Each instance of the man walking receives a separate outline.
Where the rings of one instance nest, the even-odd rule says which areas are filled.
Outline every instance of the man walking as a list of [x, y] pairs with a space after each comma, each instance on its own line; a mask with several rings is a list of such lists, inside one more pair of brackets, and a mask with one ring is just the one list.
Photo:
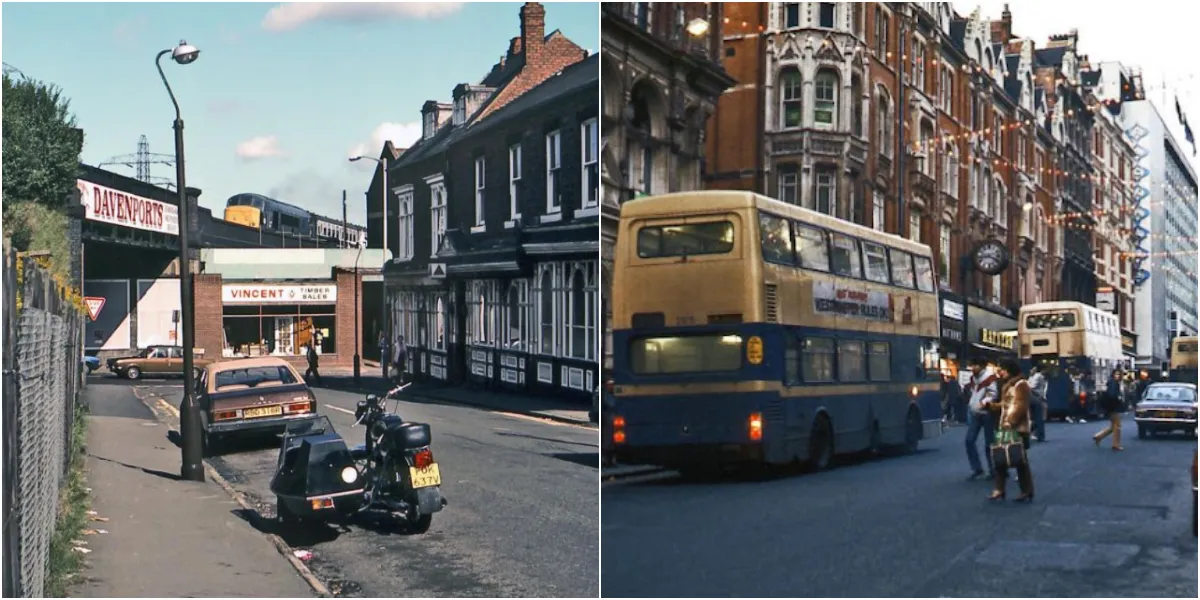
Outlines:
[[395, 346], [392, 353], [394, 374], [392, 379], [397, 383], [402, 383], [407, 363], [407, 350], [404, 338], [401, 334], [397, 339]]
[[1031, 374], [1027, 381], [1031, 391], [1030, 407], [1033, 429], [1033, 437], [1039, 442], [1045, 442], [1046, 393], [1048, 385], [1047, 379], [1043, 371], [1044, 367], [1035, 364], [1031, 370]]
[[318, 369], [319, 365], [319, 356], [315, 349], [314, 345], [310, 342], [307, 346], [307, 353], [308, 368], [305, 373], [305, 379], [307, 380], [311, 377], [319, 386], [321, 379]]
[[973, 480], [986, 476], [978, 455], [978, 437], [983, 433], [986, 459], [988, 468], [986, 474], [990, 479], [993, 475], [993, 467], [989, 448], [994, 441], [995, 428], [989, 406], [997, 401], [998, 397], [997, 377], [987, 366], [987, 361], [979, 357], [971, 360], [970, 369], [972, 374], [964, 392], [969, 394], [968, 418], [965, 443], [968, 460], [972, 471], [969, 479]]

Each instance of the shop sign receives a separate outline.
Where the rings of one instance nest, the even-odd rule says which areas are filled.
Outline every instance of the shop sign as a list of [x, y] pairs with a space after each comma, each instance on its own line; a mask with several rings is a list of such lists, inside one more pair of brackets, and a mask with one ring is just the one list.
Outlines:
[[886, 292], [857, 290], [837, 287], [833, 282], [815, 282], [813, 288], [814, 311], [821, 314], [863, 318], [868, 320], [889, 322], [893, 320], [892, 296]]
[[77, 187], [81, 195], [81, 201], [85, 209], [85, 218], [88, 220], [172, 235], [179, 235], [178, 207], [170, 204], [131, 194], [82, 180], [77, 180]]
[[1128, 334], [1122, 334], [1122, 347], [1125, 352], [1133, 354], [1136, 354], [1136, 341], [1134, 337]]
[[950, 300], [944, 299], [942, 301], [942, 308], [943, 316], [958, 321], [963, 321], [965, 314], [964, 304]]
[[980, 344], [995, 347], [1010, 351], [1014, 351], [1014, 344], [1015, 336], [1008, 332], [1004, 332], [981, 328], [980, 331]]
[[958, 328], [952, 324], [943, 321], [941, 329], [942, 338], [954, 342], [962, 344], [964, 335], [959, 325]]
[[335, 303], [337, 299], [337, 284], [315, 285], [256, 284], [224, 284], [222, 288], [222, 304], [284, 304], [307, 303]]

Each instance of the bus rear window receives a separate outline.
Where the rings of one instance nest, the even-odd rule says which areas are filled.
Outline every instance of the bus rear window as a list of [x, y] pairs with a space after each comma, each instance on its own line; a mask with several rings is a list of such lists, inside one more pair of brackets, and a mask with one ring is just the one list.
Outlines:
[[1188, 343], [1178, 343], [1176, 347], [1176, 351], [1180, 353], [1197, 353], [1198, 345], [1196, 342], [1192, 342]]
[[645, 227], [638, 231], [638, 257], [649, 258], [729, 253], [733, 249], [734, 235], [733, 223], [727, 221], [715, 222]]
[[1055, 313], [1045, 313], [1029, 315], [1026, 317], [1025, 326], [1027, 330], [1059, 328], [1073, 327], [1076, 326], [1076, 317], [1074, 313], [1070, 312], [1059, 312]]
[[630, 368], [635, 374], [646, 375], [736, 371], [742, 367], [742, 337], [738, 335], [724, 334], [671, 337], [651, 337], [634, 339], [630, 343]]

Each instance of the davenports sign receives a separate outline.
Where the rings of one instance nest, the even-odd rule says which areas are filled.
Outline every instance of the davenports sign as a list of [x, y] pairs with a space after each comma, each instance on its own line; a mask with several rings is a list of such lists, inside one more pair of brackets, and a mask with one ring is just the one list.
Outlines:
[[318, 285], [258, 284], [224, 284], [222, 288], [222, 304], [285, 304], [308, 303], [335, 303], [337, 299], [337, 288], [336, 284]]
[[832, 282], [815, 282], [813, 286], [813, 295], [814, 309], [816, 313], [862, 318], [875, 321], [893, 322], [893, 308], [890, 294], [884, 292], [856, 290], [836, 287]]
[[179, 235], [178, 207], [162, 202], [138, 196], [82, 180], [77, 180], [77, 186], [81, 195], [81, 202], [85, 208], [85, 219], [121, 226], [173, 235]]

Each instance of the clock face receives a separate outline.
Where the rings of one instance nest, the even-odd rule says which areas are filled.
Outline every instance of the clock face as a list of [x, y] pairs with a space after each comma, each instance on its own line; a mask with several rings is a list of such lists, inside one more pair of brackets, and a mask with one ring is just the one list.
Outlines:
[[991, 240], [982, 243], [976, 250], [974, 256], [974, 262], [977, 269], [982, 272], [989, 275], [994, 275], [1004, 270], [1008, 265], [1009, 258], [1007, 248], [997, 240]]

